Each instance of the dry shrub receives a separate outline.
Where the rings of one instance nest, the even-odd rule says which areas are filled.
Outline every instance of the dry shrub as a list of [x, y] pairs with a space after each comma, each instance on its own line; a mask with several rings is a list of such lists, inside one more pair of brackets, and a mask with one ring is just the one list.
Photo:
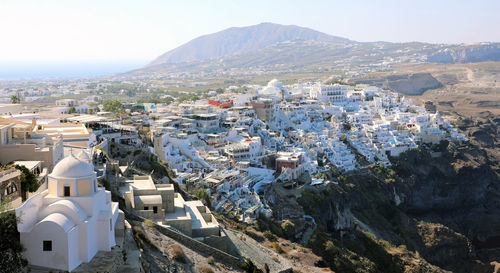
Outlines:
[[210, 266], [204, 265], [202, 265], [197, 267], [197, 271], [201, 273], [214, 273], [214, 271]]
[[177, 261], [182, 263], [186, 263], [186, 258], [184, 252], [181, 247], [177, 244], [174, 244], [170, 246], [170, 252], [172, 256], [173, 259]]
[[210, 264], [214, 264], [214, 258], [212, 256], [208, 256], [210, 257], [207, 257], [207, 263]]
[[253, 231], [247, 228], [244, 232], [244, 233], [255, 240], [259, 242], [263, 242], [265, 239], [264, 237]]
[[284, 252], [284, 251], [281, 247], [277, 242], [273, 242], [272, 245], [273, 250], [279, 254], [285, 253]]
[[155, 226], [154, 225], [153, 221], [149, 219], [146, 219], [144, 222], [146, 226], [151, 227]]

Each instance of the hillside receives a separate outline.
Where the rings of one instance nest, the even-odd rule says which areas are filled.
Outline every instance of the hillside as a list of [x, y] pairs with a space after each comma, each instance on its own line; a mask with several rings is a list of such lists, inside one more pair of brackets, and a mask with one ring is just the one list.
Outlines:
[[441, 83], [429, 73], [416, 73], [412, 74], [398, 74], [396, 75], [392, 74], [385, 77], [379, 78], [372, 80], [358, 80], [354, 83], [367, 84], [374, 85], [393, 90], [401, 94], [408, 95], [422, 95], [425, 91], [440, 88], [444, 86]]
[[332, 36], [307, 28], [290, 25], [282, 25], [270, 23], [260, 23], [262, 24], [244, 27], [233, 27], [216, 33], [200, 36], [181, 46], [165, 53], [150, 63], [150, 65], [154, 65], [166, 63], [176, 63], [192, 61], [212, 59], [230, 55], [245, 53], [261, 49], [280, 42], [298, 40], [308, 40], [321, 42], [347, 44], [353, 42], [344, 38]]
[[357, 42], [344, 38], [333, 36], [307, 28], [291, 25], [282, 25], [270, 23], [262, 23], [257, 25], [242, 27], [234, 27], [211, 34], [201, 36], [161, 55], [145, 67], [130, 72], [124, 75], [154, 77], [175, 76], [179, 73], [189, 73], [195, 78], [203, 78], [209, 76], [219, 77], [225, 76], [229, 70], [231, 75], [246, 75], [263, 72], [293, 72], [348, 71], [354, 73], [360, 73], [389, 70], [393, 65], [423, 63], [473, 63], [500, 60], [500, 43], [456, 44], [434, 44], [418, 42], [395, 43], [385, 42]]
[[440, 50], [429, 56], [428, 61], [438, 63], [470, 63], [475, 62], [496, 61], [500, 61], [500, 44], [496, 43], [480, 43], [482, 44], [469, 45], [465, 45], [451, 46]]
[[[273, 204], [273, 213], [284, 215], [295, 223], [296, 227], [301, 225], [302, 217], [293, 217], [294, 211], [313, 216], [318, 226], [308, 244], [315, 254], [321, 256], [326, 265], [336, 272], [493, 272], [492, 262], [498, 260], [499, 238], [499, 200], [498, 189], [500, 178], [498, 170], [498, 150], [483, 149], [488, 141], [483, 135], [497, 128], [498, 119], [492, 120], [491, 114], [488, 121], [496, 128], [475, 127], [472, 137], [480, 146], [453, 143], [439, 148], [441, 154], [432, 154], [436, 147], [411, 150], [397, 158], [392, 158], [393, 166], [389, 169], [377, 166], [341, 175], [327, 172], [328, 177], [333, 183], [320, 186], [308, 186], [285, 190], [280, 184], [273, 185], [266, 195], [266, 199]], [[462, 123], [466, 124], [475, 121], [462, 119]]]

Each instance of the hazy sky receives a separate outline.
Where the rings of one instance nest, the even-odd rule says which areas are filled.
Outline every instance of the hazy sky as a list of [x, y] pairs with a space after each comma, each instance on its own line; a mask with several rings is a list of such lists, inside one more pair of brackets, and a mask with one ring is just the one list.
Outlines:
[[0, 62], [27, 62], [95, 60], [100, 61], [132, 60], [147, 61], [200, 35], [211, 33], [233, 26], [245, 26], [265, 22], [299, 25], [334, 35], [346, 37], [358, 41], [414, 41], [456, 43], [486, 41], [500, 42], [500, 0], [390, 0], [340, 1], [288, 0], [284, 1], [268, 0], [223, 1], [211, 0], [190, 1], [146, 0], [32, 0], [0, 0]]

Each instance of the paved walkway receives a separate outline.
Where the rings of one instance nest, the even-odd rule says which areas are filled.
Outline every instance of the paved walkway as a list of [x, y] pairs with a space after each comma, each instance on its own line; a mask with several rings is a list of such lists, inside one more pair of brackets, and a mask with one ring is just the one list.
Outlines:
[[125, 236], [123, 248], [125, 250], [127, 259], [124, 264], [118, 267], [117, 272], [126, 272], [135, 273], [144, 272], [141, 267], [140, 260], [141, 253], [136, 244], [133, 238], [132, 229], [131, 231], [131, 226], [126, 220], [124, 221], [125, 227]]

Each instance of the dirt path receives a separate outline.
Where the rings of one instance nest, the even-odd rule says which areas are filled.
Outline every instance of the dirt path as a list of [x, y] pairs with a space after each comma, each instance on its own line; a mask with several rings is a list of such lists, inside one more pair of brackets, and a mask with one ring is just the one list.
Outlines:
[[140, 263], [141, 253], [136, 244], [133, 238], [133, 235], [131, 229], [131, 225], [125, 219], [125, 231], [124, 244], [123, 248], [125, 251], [127, 259], [123, 265], [119, 266], [117, 272], [126, 272], [135, 273], [144, 272]]

